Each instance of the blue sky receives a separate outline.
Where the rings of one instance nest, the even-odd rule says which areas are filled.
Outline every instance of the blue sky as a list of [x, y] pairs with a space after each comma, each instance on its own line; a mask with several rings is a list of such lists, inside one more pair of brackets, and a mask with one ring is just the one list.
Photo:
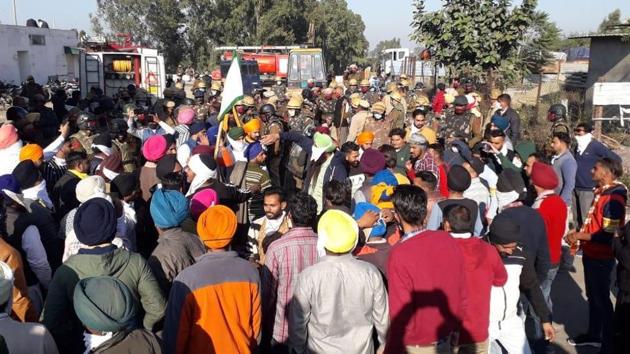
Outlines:
[[[372, 48], [379, 40], [390, 39], [395, 36], [401, 38], [403, 46], [413, 47], [415, 46], [408, 38], [412, 13], [411, 0], [347, 0], [350, 8], [354, 11], [362, 15], [366, 28], [365, 34]], [[539, 0], [538, 8], [549, 13], [552, 19], [565, 33], [586, 32], [596, 29], [598, 25], [605, 16], [616, 8], [621, 10], [623, 19], [630, 17], [630, 0]], [[76, 28], [90, 30], [90, 23], [88, 14], [96, 10], [96, 0], [17, 0], [18, 24], [24, 24], [27, 18], [44, 19], [52, 26], [59, 28]], [[0, 22], [6, 24], [13, 24], [12, 5], [12, 0], [0, 0]], [[441, 5], [441, 0], [427, 0], [427, 10], [437, 9]]]

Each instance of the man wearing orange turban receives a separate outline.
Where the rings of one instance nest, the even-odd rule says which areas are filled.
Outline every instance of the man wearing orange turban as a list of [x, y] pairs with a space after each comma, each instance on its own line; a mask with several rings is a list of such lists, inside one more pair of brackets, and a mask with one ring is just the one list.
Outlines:
[[356, 142], [361, 148], [363, 152], [364, 151], [371, 148], [374, 140], [374, 133], [373, 133], [369, 131], [363, 131], [357, 135]]
[[200, 238], [209, 251], [197, 259], [197, 263], [185, 269], [175, 278], [167, 306], [163, 337], [165, 352], [177, 354], [187, 352], [196, 353], [219, 352], [251, 353], [256, 351], [257, 343], [261, 330], [261, 312], [260, 279], [258, 271], [252, 263], [239, 257], [236, 252], [229, 250], [229, 245], [236, 230], [237, 220], [235, 213], [229, 208], [223, 205], [215, 205], [203, 212], [198, 220], [197, 229]]
[[29, 160], [33, 161], [36, 166], [40, 166], [42, 164], [44, 155], [43, 150], [39, 145], [35, 144], [28, 144], [23, 147], [20, 151], [19, 157], [20, 161]]
[[246, 133], [246, 141], [249, 143], [255, 142], [255, 141], [259, 140], [260, 136], [260, 131], [262, 123], [262, 121], [258, 118], [253, 118], [243, 125], [244, 132]]

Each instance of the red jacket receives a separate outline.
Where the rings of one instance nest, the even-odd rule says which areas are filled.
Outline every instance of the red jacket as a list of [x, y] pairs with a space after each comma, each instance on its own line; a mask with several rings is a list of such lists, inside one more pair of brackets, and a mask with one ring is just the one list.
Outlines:
[[437, 115], [441, 114], [445, 104], [445, 95], [444, 91], [440, 90], [438, 90], [433, 98], [432, 105], [433, 112]]
[[568, 211], [566, 205], [560, 196], [556, 194], [550, 194], [543, 197], [544, 198], [537, 210], [541, 215], [544, 221], [551, 262], [552, 266], [556, 266], [560, 263], [562, 242], [562, 237], [564, 236], [566, 229], [566, 223]]
[[488, 333], [490, 313], [490, 299], [492, 286], [503, 286], [507, 281], [508, 276], [504, 265], [496, 249], [486, 242], [476, 237], [456, 238], [463, 253], [465, 264], [465, 272], [468, 300], [463, 320], [463, 328], [460, 332], [459, 344], [469, 344], [483, 342], [488, 339]]
[[445, 231], [424, 231], [404, 241], [391, 248], [387, 269], [389, 286], [390, 326], [385, 353], [405, 353], [405, 346], [422, 345], [429, 345], [448, 336], [452, 332], [460, 328], [466, 305], [466, 286], [464, 262], [464, 256], [458, 242]]

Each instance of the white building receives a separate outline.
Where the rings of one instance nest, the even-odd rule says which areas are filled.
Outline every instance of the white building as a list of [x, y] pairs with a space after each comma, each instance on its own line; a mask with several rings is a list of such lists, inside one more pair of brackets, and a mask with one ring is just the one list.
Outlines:
[[78, 36], [76, 30], [63, 30], [0, 24], [0, 81], [7, 83], [19, 84], [26, 80], [27, 76], [32, 75], [38, 83], [43, 84], [47, 82], [50, 76], [58, 76], [59, 80], [77, 78], [79, 74], [79, 63]]

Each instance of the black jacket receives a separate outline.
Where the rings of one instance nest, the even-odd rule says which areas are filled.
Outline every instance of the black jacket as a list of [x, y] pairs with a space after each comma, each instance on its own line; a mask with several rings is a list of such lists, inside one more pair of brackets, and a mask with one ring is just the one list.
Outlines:
[[620, 290], [626, 293], [630, 294], [630, 241], [629, 243], [630, 235], [630, 222], [624, 227], [624, 231], [622, 237], [614, 237], [612, 240], [612, 246], [614, 255], [618, 262], [617, 269], [617, 284]]
[[515, 147], [520, 139], [520, 118], [517, 112], [513, 108], [508, 108], [501, 116], [508, 118], [510, 125], [508, 129], [507, 134]]
[[526, 206], [521, 206], [517, 207], [509, 208], [501, 212], [507, 217], [518, 222], [520, 229], [520, 233], [518, 242], [523, 246], [526, 253], [533, 263], [540, 282], [547, 277], [547, 273], [551, 266], [550, 256], [549, 251], [545, 226], [542, 216], [533, 208]]

